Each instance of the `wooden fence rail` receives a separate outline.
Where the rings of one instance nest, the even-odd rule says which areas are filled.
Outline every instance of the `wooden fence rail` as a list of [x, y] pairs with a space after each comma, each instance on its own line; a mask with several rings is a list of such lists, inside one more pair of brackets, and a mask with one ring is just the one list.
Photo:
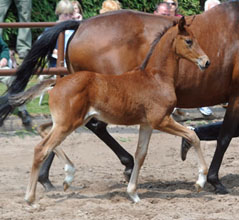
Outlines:
[[[45, 68], [41, 74], [44, 75], [63, 75], [68, 74], [67, 68], [64, 67], [64, 32], [63, 32], [59, 35], [58, 40], [58, 47], [57, 62], [57, 66], [53, 68]], [[5, 23], [1, 23], [0, 21], [0, 28], [36, 28], [49, 27], [53, 26], [57, 24], [56, 22], [19, 22]], [[0, 76], [6, 76], [13, 75], [16, 73], [16, 69], [0, 69]]]

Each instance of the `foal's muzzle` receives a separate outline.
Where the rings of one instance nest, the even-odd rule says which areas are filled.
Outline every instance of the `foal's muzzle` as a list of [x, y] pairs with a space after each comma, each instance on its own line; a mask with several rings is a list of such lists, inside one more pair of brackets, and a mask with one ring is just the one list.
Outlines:
[[209, 67], [210, 63], [210, 61], [208, 57], [208, 56], [205, 55], [200, 57], [197, 59], [197, 64], [200, 69], [200, 70], [204, 70]]

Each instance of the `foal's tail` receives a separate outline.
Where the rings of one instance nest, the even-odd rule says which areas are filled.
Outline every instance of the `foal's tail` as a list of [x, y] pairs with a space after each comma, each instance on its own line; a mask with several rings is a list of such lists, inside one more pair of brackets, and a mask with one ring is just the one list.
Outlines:
[[75, 30], [80, 26], [81, 21], [76, 21], [71, 20], [62, 22], [50, 28], [43, 32], [39, 39], [35, 42], [21, 65], [17, 70], [15, 79], [4, 95], [0, 97], [0, 125], [8, 115], [10, 113], [14, 110], [14, 107], [9, 103], [8, 98], [11, 94], [16, 94], [23, 91], [27, 85], [28, 82], [35, 72], [38, 70], [42, 71], [44, 67], [47, 62], [46, 56], [49, 58], [52, 53], [54, 49], [59, 35], [62, 31], [67, 30]]
[[45, 91], [50, 89], [56, 84], [56, 80], [58, 79], [49, 79], [47, 80], [41, 81], [41, 82], [33, 86], [27, 90], [16, 94], [12, 94], [8, 96], [8, 100], [9, 104], [10, 105], [14, 108], [15, 108], [22, 105], [41, 95], [43, 91]]

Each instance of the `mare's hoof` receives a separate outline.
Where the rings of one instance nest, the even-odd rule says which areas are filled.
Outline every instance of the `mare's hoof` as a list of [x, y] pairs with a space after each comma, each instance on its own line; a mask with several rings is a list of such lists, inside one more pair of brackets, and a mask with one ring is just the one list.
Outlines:
[[223, 194], [228, 194], [229, 192], [226, 188], [226, 187], [221, 184], [219, 186], [215, 186], [215, 192], [216, 194], [220, 194], [225, 195]]
[[55, 188], [51, 183], [52, 182], [47, 182], [43, 184], [43, 186], [46, 192], [52, 191], [56, 189]]
[[229, 193], [225, 186], [220, 182], [217, 175], [208, 175], [207, 178], [207, 182], [211, 184], [214, 187], [216, 195], [217, 194], [227, 194]]
[[124, 179], [125, 177], [126, 182], [129, 182], [132, 172], [132, 169], [128, 169], [126, 168], [123, 174], [124, 174]]
[[55, 188], [49, 180], [47, 179], [48, 180], [40, 181], [39, 181], [42, 185], [44, 188], [46, 192], [55, 190]]
[[181, 157], [182, 161], [185, 161], [186, 159], [187, 154], [189, 150], [192, 146], [191, 143], [190, 143], [184, 138], [182, 138], [181, 147]]

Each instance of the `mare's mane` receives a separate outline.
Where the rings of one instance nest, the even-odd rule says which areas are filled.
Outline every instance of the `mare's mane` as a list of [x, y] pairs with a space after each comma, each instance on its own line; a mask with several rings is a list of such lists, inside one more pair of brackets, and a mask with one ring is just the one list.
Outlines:
[[177, 24], [179, 20], [175, 20], [170, 24], [165, 26], [163, 30], [157, 33], [156, 37], [155, 38], [151, 44], [150, 49], [141, 65], [140, 65], [139, 69], [142, 70], [144, 70], [145, 69], [152, 54], [157, 44], [160, 40], [161, 38], [169, 29]]

